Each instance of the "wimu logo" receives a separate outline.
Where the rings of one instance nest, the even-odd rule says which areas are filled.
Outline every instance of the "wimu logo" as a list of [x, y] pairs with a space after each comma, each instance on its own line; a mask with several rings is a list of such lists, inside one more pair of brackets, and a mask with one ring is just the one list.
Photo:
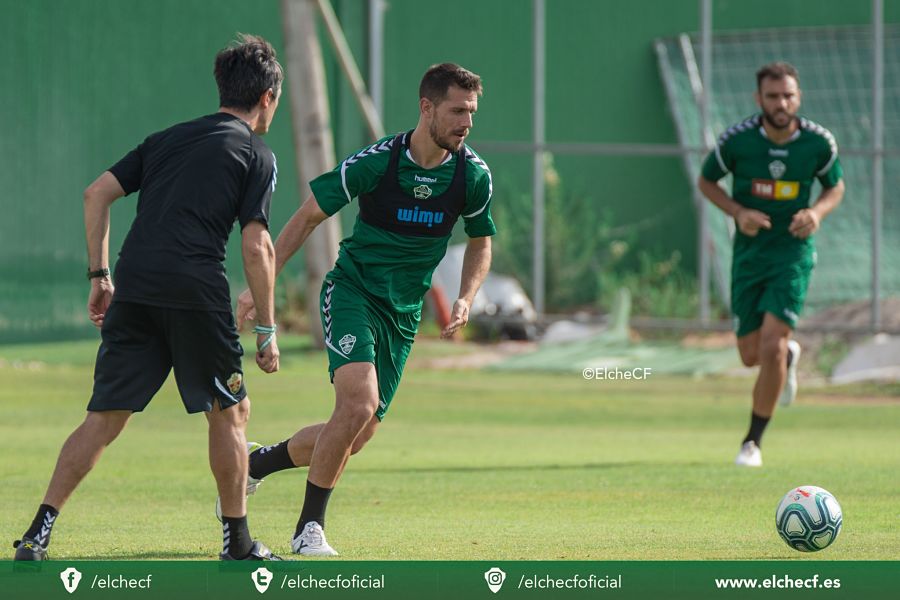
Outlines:
[[436, 224], [442, 224], [445, 214], [441, 211], [432, 211], [420, 210], [417, 206], [411, 210], [402, 208], [398, 209], [397, 218], [399, 222], [416, 223], [426, 224], [429, 228]]

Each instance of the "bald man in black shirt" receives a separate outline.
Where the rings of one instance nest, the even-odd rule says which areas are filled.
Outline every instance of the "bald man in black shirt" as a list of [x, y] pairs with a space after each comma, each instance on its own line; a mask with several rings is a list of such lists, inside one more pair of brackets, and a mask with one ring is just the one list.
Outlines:
[[[52, 528], [65, 502], [134, 413], [144, 410], [172, 369], [187, 413], [205, 412], [209, 425], [210, 463], [221, 499], [223, 516], [223, 560], [277, 559], [263, 544], [250, 538], [246, 515], [247, 454], [245, 429], [250, 410], [241, 365], [242, 355], [223, 264], [227, 240], [236, 219], [241, 227], [244, 269], [258, 312], [256, 363], [268, 374], [278, 370], [279, 353], [274, 336], [274, 250], [268, 230], [269, 206], [277, 175], [275, 156], [259, 136], [267, 132], [278, 105], [283, 73], [272, 46], [262, 38], [247, 35], [217, 54], [214, 71], [220, 97], [220, 111], [153, 134], [95, 180], [83, 194], [91, 289], [87, 306], [90, 319], [101, 330], [102, 342], [98, 352], [93, 393], [85, 420], [65, 442], [45, 496], [31, 526], [15, 544], [15, 560], [46, 560]], [[139, 190], [136, 215], [116, 264], [114, 289], [108, 266], [109, 208], [116, 199]]]

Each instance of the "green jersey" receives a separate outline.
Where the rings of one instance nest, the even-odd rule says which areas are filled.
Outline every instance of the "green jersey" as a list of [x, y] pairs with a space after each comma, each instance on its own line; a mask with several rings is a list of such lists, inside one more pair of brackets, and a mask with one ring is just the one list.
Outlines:
[[703, 178], [715, 182], [730, 172], [733, 176], [732, 197], [743, 206], [766, 213], [771, 218], [771, 230], [760, 230], [757, 236], [750, 237], [736, 231], [734, 243], [735, 261], [779, 262], [798, 259], [811, 255], [814, 249], [812, 236], [804, 240], [795, 237], [787, 230], [796, 211], [809, 207], [813, 180], [817, 178], [823, 187], [834, 187], [841, 179], [842, 173], [835, 139], [827, 129], [805, 118], [799, 118], [799, 128], [785, 144], [775, 144], [767, 136], [759, 114], [731, 127], [721, 135], [715, 148], [706, 159], [702, 171]]
[[[497, 232], [489, 212], [492, 190], [491, 172], [484, 161], [466, 145], [457, 153], [452, 153], [438, 166], [427, 170], [415, 163], [409, 150], [409, 133], [386, 137], [348, 157], [333, 170], [314, 179], [309, 185], [320, 208], [331, 216], [355, 198], [367, 198], [364, 218], [357, 216], [352, 234], [341, 242], [339, 256], [334, 269], [326, 278], [347, 281], [394, 313], [419, 313], [425, 294], [430, 287], [433, 272], [445, 254], [450, 237], [449, 226], [457, 216], [462, 216], [468, 237], [492, 236]], [[452, 194], [460, 199], [458, 210], [448, 215], [441, 200]], [[404, 196], [407, 206], [381, 201], [391, 194]], [[396, 183], [385, 184], [381, 181], [388, 172], [396, 173]], [[394, 191], [380, 195], [387, 187]], [[396, 137], [397, 150], [391, 152]], [[391, 169], [392, 154], [396, 162]], [[466, 163], [459, 164], [461, 156]]]

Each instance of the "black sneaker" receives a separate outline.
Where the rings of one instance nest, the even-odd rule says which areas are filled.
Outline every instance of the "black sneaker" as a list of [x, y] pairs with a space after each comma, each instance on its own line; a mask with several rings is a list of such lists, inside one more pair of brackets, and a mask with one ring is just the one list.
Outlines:
[[246, 557], [238, 559], [233, 557], [228, 553], [224, 552], [219, 555], [220, 560], [226, 561], [245, 560], [253, 560], [251, 561], [261, 560], [282, 561], [282, 558], [272, 553], [270, 549], [261, 542], [257, 540], [255, 540], [248, 555]]
[[14, 558], [15, 561], [40, 561], [47, 560], [47, 549], [34, 540], [27, 538], [21, 540], [17, 540], [12, 544], [16, 550]]

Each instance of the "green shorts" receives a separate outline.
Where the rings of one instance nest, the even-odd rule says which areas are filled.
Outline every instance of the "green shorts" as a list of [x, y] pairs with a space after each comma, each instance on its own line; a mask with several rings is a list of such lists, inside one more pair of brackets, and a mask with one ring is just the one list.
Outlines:
[[735, 329], [737, 337], [742, 337], [760, 328], [762, 324], [765, 313], [770, 313], [794, 329], [804, 304], [812, 271], [815, 264], [815, 254], [811, 253], [808, 257], [782, 264], [769, 264], [762, 268], [751, 263], [733, 264], [732, 271], [731, 301]]
[[398, 387], [417, 330], [420, 313], [407, 314], [392, 313], [348, 282], [337, 279], [325, 279], [320, 295], [321, 316], [329, 364], [329, 372], [333, 383], [335, 371], [342, 366], [354, 362], [369, 362], [374, 364], [379, 388], [379, 407], [376, 412], [376, 418], [382, 420]]

